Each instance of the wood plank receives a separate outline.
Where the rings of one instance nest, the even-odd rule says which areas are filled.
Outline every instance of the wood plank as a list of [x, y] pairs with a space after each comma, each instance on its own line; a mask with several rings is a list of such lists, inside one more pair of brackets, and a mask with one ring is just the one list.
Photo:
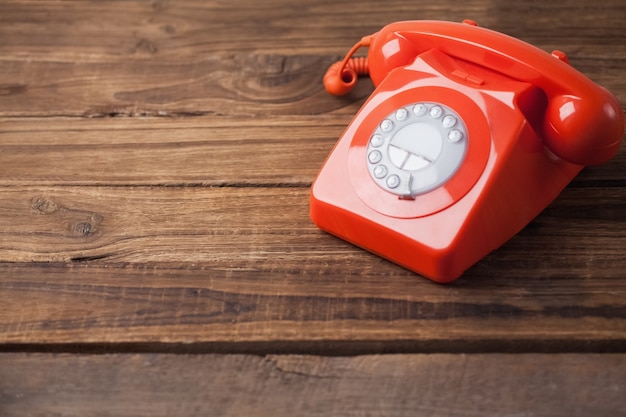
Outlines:
[[373, 0], [362, 0], [357, 7], [326, 0], [313, 0], [297, 5], [288, 0], [259, 1], [252, 4], [245, 0], [222, 3], [188, 0], [184, 2], [121, 0], [77, 5], [72, 1], [43, 1], [5, 0], [0, 6], [0, 52], [3, 57], [35, 55], [58, 56], [70, 61], [80, 58], [84, 60], [96, 60], [102, 57], [135, 57], [195, 55], [214, 55], [265, 51], [278, 54], [291, 54], [295, 51], [310, 54], [345, 53], [345, 45], [366, 34], [375, 31], [388, 22], [411, 19], [444, 19], [454, 21], [472, 19], [487, 27], [536, 42], [573, 45], [619, 46], [624, 35], [622, 24], [626, 8], [621, 0], [607, 0], [592, 7], [583, 0], [570, 0], [559, 3], [510, 3], [479, 0], [468, 0], [460, 4], [437, 3], [423, 4], [416, 8], [401, 0], [390, 0], [384, 4]]
[[0, 299], [4, 299], [0, 317], [0, 342], [8, 344], [173, 344], [188, 343], [211, 349], [211, 344], [266, 343], [269, 350], [290, 342], [294, 350], [335, 349], [334, 341], [351, 341], [351, 350], [379, 351], [399, 346], [401, 350], [456, 350], [623, 350], [626, 345], [626, 260], [624, 256], [624, 189], [570, 189], [520, 234], [467, 272], [465, 277], [452, 286], [439, 286], [316, 229], [308, 218], [308, 188], [30, 187], [0, 188], [0, 277]]
[[[419, 12], [407, 17], [406, 5], [399, 2], [380, 3], [372, 0], [361, 2], [358, 9], [333, 4], [330, 12], [326, 0], [296, 6], [285, 0], [254, 4], [190, 2], [178, 4], [138, 2], [114, 2], [86, 4], [72, 10], [72, 19], [68, 20], [67, 10], [75, 4], [71, 2], [4, 2], [0, 7], [0, 72], [4, 75], [0, 87], [0, 116], [91, 116], [182, 115], [215, 114], [244, 117], [279, 114], [306, 115], [338, 111], [348, 102], [365, 98], [371, 91], [371, 85], [363, 82], [346, 101], [327, 97], [320, 82], [326, 68], [360, 38], [379, 29], [386, 23], [409, 18], [461, 20], [469, 17], [490, 28], [520, 37], [546, 50], [563, 49], [570, 53], [571, 63], [597, 82], [612, 90], [622, 102], [626, 102], [626, 80], [621, 76], [626, 68], [626, 42], [622, 23], [626, 14], [626, 7], [621, 0], [611, 0], [590, 8], [584, 0], [556, 4], [484, 6], [484, 1], [467, 1], [453, 7], [420, 5]], [[323, 25], [311, 23], [322, 19]]]
[[[209, 57], [198, 62], [196, 57], [178, 59], [173, 62], [162, 60], [155, 62], [113, 61], [104, 63], [46, 62], [14, 60], [0, 60], [0, 69], [3, 73], [3, 83], [0, 87], [0, 117], [37, 116], [42, 117], [57, 116], [89, 117], [178, 116], [213, 115], [240, 117], [279, 115], [307, 115], [341, 111], [348, 103], [365, 100], [373, 90], [369, 79], [359, 83], [354, 91], [344, 98], [331, 97], [324, 90], [321, 80], [326, 70], [339, 56], [325, 57], [297, 55], [245, 55], [234, 58]], [[626, 46], [606, 47], [604, 54], [618, 56], [600, 57], [596, 55], [598, 47], [594, 46], [582, 51], [580, 58], [572, 57], [572, 64], [590, 78], [612, 91], [622, 103], [626, 102], [626, 82], [621, 76], [626, 68]], [[346, 42], [346, 52], [354, 41]]]
[[385, 415], [402, 416], [429, 415], [453, 417], [484, 416], [548, 416], [552, 417], [621, 416], [626, 415], [626, 404], [623, 393], [626, 388], [626, 355], [397, 355], [346, 357], [215, 355], [108, 355], [80, 356], [28, 354], [0, 354], [0, 414], [6, 417], [63, 415], [68, 417], [94, 415], [137, 416], [192, 416], [209, 415], [232, 416], [292, 416], [297, 413], [312, 416], [343, 416]]
[[389, 268], [375, 275], [323, 274], [316, 276], [293, 271], [263, 271], [241, 268], [176, 267], [167, 265], [87, 266], [32, 265], [26, 266], [1, 264], [0, 273], [11, 276], [0, 284], [0, 297], [4, 300], [0, 317], [0, 351], [117, 352], [220, 353], [305, 353], [331, 355], [338, 354], [433, 352], [624, 352], [626, 323], [624, 301], [626, 290], [623, 281], [593, 277], [586, 280], [546, 276], [523, 280], [512, 273], [505, 279], [490, 279], [484, 276], [449, 287], [438, 286]]
[[[146, 117], [81, 119], [55, 118], [9, 118], [0, 120], [0, 185], [165, 185], [169, 186], [278, 185], [309, 186], [352, 116], [345, 114], [311, 116], [281, 116], [246, 118], [215, 117], [209, 116], [174, 118]], [[618, 186], [626, 184], [626, 147], [622, 147], [613, 160], [606, 164], [585, 169], [573, 183], [574, 188], [589, 185], [609, 185]], [[358, 109], [358, 102], [348, 106], [355, 113]]]
[[13, 120], [5, 124], [0, 136], [0, 182], [6, 185], [33, 184], [84, 185], [110, 184], [133, 185], [197, 185], [272, 184], [309, 185], [347, 123], [344, 117], [296, 118], [231, 119], [211, 118], [153, 119], [114, 119], [77, 121], [61, 119], [45, 120]]
[[[283, 254], [299, 255], [287, 269], [306, 267], [299, 264], [308, 254], [326, 256], [326, 250], [317, 251], [325, 234], [320, 235], [308, 217], [309, 188], [239, 187], [214, 188], [142, 187], [33, 187], [0, 187], [0, 229], [1, 243], [0, 262], [67, 262], [82, 257], [103, 259], [109, 262], [215, 262], [221, 265], [249, 265], [263, 259], [272, 264], [272, 256]], [[622, 277], [626, 260], [619, 256], [623, 248], [621, 239], [626, 236], [626, 224], [623, 216], [625, 192], [622, 188], [569, 188], [522, 232], [522, 236], [529, 240], [514, 249], [540, 257], [551, 251], [547, 256], [559, 264], [559, 252], [573, 251], [573, 257], [565, 262], [580, 267], [598, 258], [597, 269], [614, 277]], [[537, 252], [533, 246], [540, 242], [544, 250]]]

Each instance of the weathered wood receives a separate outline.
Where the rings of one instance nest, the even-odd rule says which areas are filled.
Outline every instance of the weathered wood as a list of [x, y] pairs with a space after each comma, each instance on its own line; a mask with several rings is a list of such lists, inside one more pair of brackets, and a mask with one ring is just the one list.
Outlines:
[[[268, 264], [278, 267], [288, 259], [274, 259], [275, 254], [299, 255], [287, 269], [308, 267], [301, 261], [316, 254], [326, 257], [345, 245], [337, 245], [314, 227], [308, 216], [308, 188], [278, 187], [233, 187], [220, 188], [182, 187], [0, 187], [0, 262], [65, 262], [82, 257], [103, 259], [108, 262], [172, 262], [176, 263], [211, 262], [224, 266], [245, 263], [248, 267], [264, 259]], [[624, 227], [625, 191], [620, 188], [569, 188], [515, 239], [506, 245], [508, 254], [518, 253], [520, 259], [530, 256], [528, 268], [533, 271], [542, 257], [551, 260], [541, 268], [580, 267], [580, 274], [588, 274], [595, 270], [602, 276], [622, 277], [626, 260], [621, 255], [626, 231]], [[317, 251], [322, 243], [327, 241], [330, 247]], [[534, 247], [540, 241], [541, 248]]]
[[[351, 115], [341, 115], [256, 117], [252, 119], [208, 116], [175, 118], [113, 118], [78, 120], [62, 118], [29, 119], [11, 118], [0, 120], [0, 185], [137, 185], [168, 186], [281, 185], [306, 186], [310, 184], [337, 140], [351, 119]], [[616, 157], [606, 164], [585, 169], [573, 182], [574, 187], [593, 185], [626, 185], [626, 171], [620, 168], [626, 164], [626, 148], [622, 148]], [[357, 102], [348, 107], [355, 113], [358, 109]]]
[[[456, 21], [471, 18], [490, 28], [521, 38], [546, 50], [561, 49], [569, 53], [573, 65], [626, 101], [626, 79], [622, 76], [626, 67], [626, 35], [623, 26], [626, 10], [621, 0], [609, 0], [590, 6], [585, 1], [512, 5], [502, 2], [466, 1], [461, 4], [413, 5], [408, 9], [404, 2], [361, 1], [356, 9], [352, 3], [310, 2], [306, 5], [274, 0], [270, 2], [192, 2], [180, 3], [132, 1], [95, 3], [75, 7], [65, 2], [38, 2], [37, 7], [18, 1], [3, 2], [0, 6], [0, 97], [0, 116], [83, 116], [94, 117], [152, 115], [170, 116], [215, 114], [244, 117], [279, 114], [302, 115], [319, 114], [340, 110], [346, 101], [328, 97], [320, 82], [325, 69], [362, 36], [376, 31], [389, 22], [410, 19], [443, 19]], [[372, 87], [364, 82], [350, 97], [350, 101], [366, 98]]]
[[6, 0], [0, 5], [0, 416], [81, 415], [273, 415], [612, 416], [626, 415], [626, 256], [626, 148], [605, 166], [586, 168], [548, 209], [505, 245], [470, 269], [459, 281], [443, 287], [315, 229], [308, 217], [309, 185], [344, 128], [373, 89], [367, 80], [345, 98], [332, 98], [323, 91], [321, 79], [328, 65], [342, 56], [355, 41], [390, 22], [407, 19], [477, 20], [481, 25], [526, 40], [547, 51], [567, 51], [572, 64], [626, 102], [626, 4], [623, 0], [546, 2], [473, 1], [420, 4], [403, 0], [350, 2], [267, 0], [199, 1], [117, 1], [98, 2]]
[[[80, 57], [84, 61], [108, 60], [112, 57], [137, 58], [171, 57], [207, 55], [230, 55], [257, 51], [293, 55], [301, 52], [317, 55], [345, 52], [345, 45], [365, 34], [375, 31], [388, 22], [411, 19], [441, 19], [455, 21], [472, 19], [487, 27], [546, 45], [595, 46], [623, 46], [624, 31], [622, 27], [625, 9], [621, 0], [608, 0], [591, 6], [583, 0], [571, 0], [557, 4], [548, 2], [540, 3], [468, 0], [460, 4], [444, 2], [416, 6], [400, 0], [391, 0], [384, 4], [373, 0], [362, 0], [356, 8], [352, 2], [319, 0], [296, 4], [288, 0], [265, 0], [253, 3], [243, 0], [222, 3], [188, 0], [184, 2], [124, 0], [85, 4], [77, 7], [70, 1], [38, 1], [36, 6], [24, 0], [6, 0], [0, 6], [0, 37], [3, 41], [0, 50], [3, 56], [26, 58], [27, 54], [64, 57], [69, 61]], [[596, 55], [602, 55], [601, 50], [595, 50]]]
[[305, 186], [309, 185], [349, 119], [341, 117], [294, 118], [233, 119], [211, 118], [95, 120], [80, 121], [61, 119], [29, 121], [10, 120], [0, 134], [0, 183], [15, 185], [23, 184], [88, 185], [100, 184], [189, 186], [196, 185], [248, 185], [252, 184]]
[[438, 286], [316, 229], [308, 218], [308, 189], [292, 188], [34, 187], [30, 188], [8, 187], [0, 190], [0, 255], [5, 263], [0, 264], [0, 298], [4, 300], [0, 320], [0, 336], [5, 343], [212, 343], [259, 342], [270, 343], [295, 342], [294, 349], [310, 349], [309, 341], [355, 341], [354, 350], [391, 348], [399, 340], [406, 342], [402, 349], [484, 350], [535, 349], [594, 349], [623, 350], [626, 325], [626, 260], [623, 255], [625, 195], [623, 189], [570, 188], [525, 230], [506, 245], [468, 271], [465, 277], [453, 286]]
[[624, 301], [626, 289], [621, 279], [573, 279], [543, 277], [525, 280], [512, 274], [508, 280], [478, 276], [454, 286], [437, 286], [389, 267], [374, 269], [375, 262], [371, 261], [359, 266], [365, 269], [362, 275], [323, 273], [318, 274], [247, 267], [185, 266], [184, 270], [168, 265], [106, 265], [95, 267], [60, 265], [0, 265], [0, 273], [14, 278], [1, 282], [0, 293], [3, 303], [0, 319], [2, 350], [116, 351], [213, 352], [300, 352], [326, 354], [340, 354], [399, 352], [515, 352], [624, 351], [626, 323]]
[[218, 355], [104, 355], [88, 356], [0, 354], [0, 412], [4, 417], [61, 415], [66, 416], [199, 416], [208, 415], [231, 416], [367, 416], [382, 415], [399, 416], [431, 415], [453, 417], [484, 416], [617, 417], [626, 415], [626, 404], [623, 393], [626, 388], [626, 355], [393, 355], [346, 358], [340, 357]]

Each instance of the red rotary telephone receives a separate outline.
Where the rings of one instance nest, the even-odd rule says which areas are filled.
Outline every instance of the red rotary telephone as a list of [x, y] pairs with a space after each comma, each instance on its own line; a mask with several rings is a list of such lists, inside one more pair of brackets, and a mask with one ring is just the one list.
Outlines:
[[[477, 26], [474, 22], [409, 21], [393, 23], [358, 42], [342, 61], [332, 65], [323, 80], [328, 93], [339, 95], [349, 92], [360, 75], [369, 75], [376, 88], [344, 132], [314, 182], [311, 191], [311, 217], [320, 228], [438, 282], [450, 282], [483, 257], [503, 244], [539, 214], [585, 166], [606, 162], [618, 152], [624, 132], [624, 113], [618, 100], [609, 92], [570, 66], [565, 54], [556, 50], [550, 54], [512, 37]], [[368, 58], [351, 58], [360, 46], [369, 46]]]

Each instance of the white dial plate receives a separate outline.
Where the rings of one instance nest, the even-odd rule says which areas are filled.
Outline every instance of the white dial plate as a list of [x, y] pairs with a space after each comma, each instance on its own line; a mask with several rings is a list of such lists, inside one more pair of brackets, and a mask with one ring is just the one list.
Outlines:
[[441, 186], [458, 170], [466, 154], [468, 139], [468, 133], [464, 122], [456, 112], [443, 104], [431, 102], [419, 102], [397, 109], [382, 120], [368, 141], [366, 162], [372, 179], [382, 188], [403, 198], [412, 198]]

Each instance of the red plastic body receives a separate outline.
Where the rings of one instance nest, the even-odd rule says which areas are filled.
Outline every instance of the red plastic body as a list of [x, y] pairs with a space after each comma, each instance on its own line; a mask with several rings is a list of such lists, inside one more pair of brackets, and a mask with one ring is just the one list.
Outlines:
[[[624, 112], [615, 97], [564, 62], [563, 57], [549, 54], [511, 37], [471, 25], [446, 22], [418, 21], [391, 24], [372, 36], [368, 58], [371, 78], [376, 88], [342, 135], [314, 182], [311, 191], [311, 217], [320, 228], [438, 282], [450, 282], [483, 257], [503, 244], [539, 214], [586, 165], [601, 163], [611, 158], [619, 148], [624, 130]], [[374, 182], [367, 168], [367, 143], [383, 119], [395, 110], [418, 102], [436, 102], [455, 110], [467, 126], [467, 149], [461, 165], [445, 183], [435, 189], [407, 198], [400, 198]]]

